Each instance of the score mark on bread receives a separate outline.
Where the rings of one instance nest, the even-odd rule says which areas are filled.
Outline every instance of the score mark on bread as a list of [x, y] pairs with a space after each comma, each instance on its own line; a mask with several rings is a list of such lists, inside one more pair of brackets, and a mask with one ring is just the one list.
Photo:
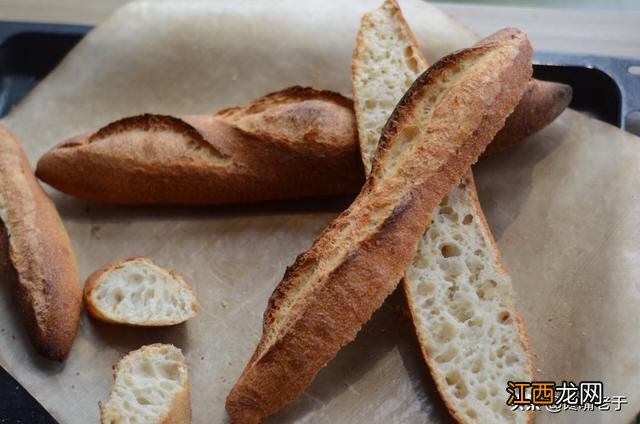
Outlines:
[[119, 154], [129, 155], [145, 162], [159, 162], [177, 160], [201, 160], [210, 161], [213, 166], [224, 166], [229, 165], [231, 160], [229, 156], [222, 153], [214, 146], [205, 140], [198, 130], [184, 120], [166, 115], [144, 114], [122, 119], [109, 124], [87, 138], [87, 144], [105, 141], [107, 150], [117, 149]]

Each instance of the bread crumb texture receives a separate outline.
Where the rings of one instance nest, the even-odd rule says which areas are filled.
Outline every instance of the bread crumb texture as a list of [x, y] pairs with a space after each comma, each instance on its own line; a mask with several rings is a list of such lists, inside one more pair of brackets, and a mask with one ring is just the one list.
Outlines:
[[115, 380], [109, 401], [105, 404], [100, 404], [102, 424], [151, 424], [161, 422], [170, 412], [178, 395], [188, 390], [188, 371], [185, 359], [180, 349], [172, 345], [162, 344], [148, 345], [130, 353], [121, 360], [116, 367], [114, 374]]
[[427, 67], [426, 62], [414, 45], [403, 27], [399, 10], [394, 3], [386, 2], [382, 7], [364, 16], [358, 41], [357, 54], [354, 58], [354, 65], [360, 69], [354, 73], [354, 88], [357, 92], [356, 99], [364, 99], [363, 104], [358, 104], [358, 127], [363, 161], [367, 174], [371, 168], [371, 160], [375, 153], [383, 126], [389, 118], [390, 113], [408, 88]]
[[452, 409], [462, 416], [463, 422], [527, 422], [529, 413], [511, 411], [506, 405], [506, 389], [508, 381], [531, 381], [529, 356], [519, 333], [519, 320], [514, 302], [514, 294], [508, 274], [503, 270], [480, 217], [470, 201], [472, 186], [463, 183], [448, 194], [434, 213], [434, 221], [419, 244], [419, 253], [407, 273], [407, 286], [413, 306], [414, 317], [423, 348], [426, 352], [435, 379]]
[[181, 276], [158, 267], [149, 258], [134, 258], [120, 263], [100, 275], [96, 283], [92, 288], [89, 297], [89, 303], [98, 310], [99, 314], [112, 321], [135, 325], [163, 325], [183, 322], [194, 316], [197, 311], [197, 302], [191, 289], [184, 281]]

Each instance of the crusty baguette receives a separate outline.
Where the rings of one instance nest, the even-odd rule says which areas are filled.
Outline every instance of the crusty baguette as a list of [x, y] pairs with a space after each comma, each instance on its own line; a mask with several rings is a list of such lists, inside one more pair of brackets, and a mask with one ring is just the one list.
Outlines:
[[[458, 422], [526, 422], [533, 414], [510, 411], [505, 402], [504, 393], [508, 381], [532, 381], [533, 368], [527, 335], [515, 305], [513, 288], [479, 203], [471, 170], [460, 183], [447, 195], [433, 213], [431, 224], [420, 242], [418, 251], [402, 282], [421, 349], [445, 404]], [[427, 68], [427, 64], [395, 0], [386, 0], [382, 7], [363, 16], [353, 58], [353, 91], [362, 155], [374, 155], [380, 129], [394, 109], [386, 105], [396, 103], [417, 73]], [[526, 88], [528, 92], [542, 82], [535, 81]], [[395, 85], [388, 85], [387, 80], [395, 81]], [[514, 113], [524, 104], [521, 100]], [[371, 161], [363, 157], [364, 164]]]
[[84, 290], [85, 305], [90, 315], [97, 319], [111, 323], [138, 326], [163, 326], [179, 324], [195, 316], [199, 307], [195, 296], [190, 286], [185, 283], [182, 277], [173, 271], [167, 271], [157, 266], [148, 257], [132, 257], [103, 267], [92, 274], [87, 280]]
[[512, 146], [519, 141], [539, 131], [548, 125], [568, 107], [572, 98], [572, 86], [555, 82], [551, 82], [532, 79], [529, 83], [521, 101], [506, 121], [505, 125], [482, 155], [491, 155], [502, 151]]
[[31, 340], [38, 352], [48, 358], [61, 361], [67, 356], [77, 333], [82, 305], [82, 291], [76, 262], [69, 239], [55, 207], [36, 180], [25, 153], [16, 137], [4, 126], [0, 125], [0, 257], [1, 271], [14, 292]]
[[114, 381], [109, 402], [105, 404], [99, 401], [101, 424], [187, 424], [191, 422], [191, 409], [190, 384], [186, 360], [181, 351], [173, 345], [161, 344], [153, 344], [141, 348], [128, 354], [120, 360], [114, 368]]
[[[336, 93], [308, 88], [292, 87], [260, 98], [243, 107], [227, 109], [213, 116], [199, 116], [182, 119], [166, 116], [142, 115], [117, 121], [92, 134], [76, 137], [55, 147], [39, 160], [36, 172], [39, 178], [61, 191], [84, 199], [109, 203], [189, 203], [214, 204], [328, 195], [358, 192], [364, 180], [363, 169], [358, 165], [359, 157], [351, 100]], [[529, 83], [527, 93], [487, 151], [498, 152], [547, 125], [567, 106], [571, 96], [570, 87], [561, 84], [536, 82]], [[367, 152], [361, 157], [366, 161], [372, 152]]]
[[332, 92], [294, 87], [261, 98], [242, 108], [227, 109], [215, 115], [192, 116], [181, 119], [168, 116], [144, 115], [128, 118], [112, 123], [93, 134], [76, 137], [51, 150], [39, 160], [36, 173], [38, 177], [59, 190], [81, 198], [100, 202], [133, 204], [138, 203], [210, 204], [260, 201], [358, 192], [364, 180], [361, 169], [351, 100]]
[[413, 258], [417, 244], [426, 228], [432, 211], [474, 162], [500, 128], [521, 97], [531, 73], [531, 49], [526, 36], [517, 30], [503, 30], [487, 41], [444, 58], [419, 77], [398, 104], [383, 131], [371, 175], [353, 204], [323, 231], [308, 251], [298, 257], [270, 298], [265, 314], [263, 335], [253, 355], [227, 399], [226, 408], [233, 422], [256, 422], [295, 399], [342, 346], [354, 339], [360, 328], [393, 290]]

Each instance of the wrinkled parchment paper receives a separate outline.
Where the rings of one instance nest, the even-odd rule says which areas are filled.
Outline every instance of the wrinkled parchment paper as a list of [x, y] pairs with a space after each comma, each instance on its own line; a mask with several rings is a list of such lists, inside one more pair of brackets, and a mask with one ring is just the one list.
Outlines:
[[[630, 402], [619, 413], [537, 414], [538, 422], [630, 422], [640, 408], [639, 332], [636, 325], [640, 312], [640, 194], [640, 139], [569, 110], [549, 128], [498, 157], [482, 160], [475, 168], [482, 203], [517, 289], [518, 300], [528, 327], [540, 380], [602, 380], [606, 395], [627, 395]], [[6, 291], [0, 291], [0, 364], [7, 369], [62, 423], [98, 422], [97, 401], [107, 399], [111, 384], [111, 367], [123, 353], [151, 342], [171, 342], [184, 349], [191, 369], [194, 423], [224, 422], [224, 399], [256, 345], [267, 298], [289, 264], [351, 200], [347, 198], [208, 208], [180, 207], [111, 207], [79, 201], [51, 191], [74, 244], [83, 279], [102, 264], [132, 255], [150, 255], [159, 265], [179, 270], [194, 287], [203, 309], [197, 317], [184, 325], [166, 329], [141, 330], [98, 323], [84, 316], [76, 343], [66, 364], [52, 364], [34, 355]], [[214, 111], [296, 83], [350, 93], [350, 60], [360, 14], [378, 6], [379, 0], [355, 2], [289, 1], [273, 3], [248, 1], [211, 3], [142, 2], [128, 5], [91, 33], [4, 122], [23, 140], [33, 164], [45, 150], [67, 137], [101, 126], [117, 118], [146, 111], [179, 115]], [[302, 397], [269, 422], [448, 422], [419, 353], [401, 294], [397, 291], [355, 340], [326, 367]], [[472, 44], [475, 36], [426, 3], [404, 1], [404, 13], [431, 61], [448, 52]]]

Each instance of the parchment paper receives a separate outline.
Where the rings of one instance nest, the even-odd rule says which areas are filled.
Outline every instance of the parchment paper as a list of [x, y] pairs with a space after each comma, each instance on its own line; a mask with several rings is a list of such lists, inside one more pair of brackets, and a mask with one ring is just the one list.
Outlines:
[[[514, 281], [535, 354], [539, 380], [603, 380], [606, 395], [627, 395], [629, 402], [620, 413], [538, 414], [538, 422], [630, 422], [640, 408], [639, 332], [636, 325], [640, 312], [640, 254], [639, 139], [569, 110], [548, 129], [499, 156], [481, 161], [475, 168], [482, 203]], [[98, 422], [97, 401], [107, 399], [111, 384], [111, 367], [123, 353], [154, 341], [171, 342], [184, 349], [191, 369], [194, 423], [225, 421], [223, 400], [251, 354], [259, 337], [266, 299], [293, 260], [350, 200], [343, 198], [236, 207], [194, 208], [109, 207], [79, 201], [52, 191], [75, 248], [83, 278], [103, 264], [131, 255], [149, 255], [160, 265], [179, 270], [194, 287], [203, 310], [188, 324], [167, 329], [141, 330], [102, 324], [84, 317], [76, 343], [66, 364], [52, 364], [34, 355], [6, 290], [0, 291], [0, 362], [62, 423]], [[62, 64], [6, 119], [6, 124], [23, 140], [32, 162], [57, 142], [120, 117], [143, 112], [182, 114], [201, 113], [244, 102], [267, 92], [298, 83], [350, 93], [350, 60], [360, 14], [378, 6], [379, 0], [358, 2], [292, 1], [271, 3], [255, 1], [214, 3], [140, 2], [123, 8], [81, 42]], [[270, 422], [439, 422], [448, 421], [420, 357], [400, 292], [396, 292], [358, 337], [328, 365], [302, 397]], [[474, 36], [437, 10], [416, 0], [401, 2], [407, 17], [432, 62], [447, 52], [473, 44]]]

